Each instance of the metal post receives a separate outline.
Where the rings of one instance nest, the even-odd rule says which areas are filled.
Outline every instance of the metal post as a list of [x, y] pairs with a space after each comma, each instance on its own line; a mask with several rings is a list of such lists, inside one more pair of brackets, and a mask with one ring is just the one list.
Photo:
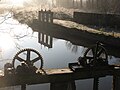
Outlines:
[[46, 23], [49, 23], [49, 11], [46, 11]]
[[41, 22], [44, 22], [44, 12], [42, 8], [41, 13]]
[[48, 10], [48, 22], [51, 23], [51, 10]]
[[98, 90], [99, 84], [99, 77], [95, 77], [94, 79], [93, 90]]
[[67, 82], [55, 83], [51, 83], [50, 88], [50, 90], [76, 90], [75, 82], [73, 81], [71, 82]]
[[38, 43], [40, 43], [41, 39], [41, 34], [42, 33], [38, 32]]
[[41, 42], [44, 42], [44, 37], [45, 39], [43, 32], [42, 34], [41, 32], [42, 36]]
[[120, 76], [114, 75], [113, 76], [113, 90], [120, 90]]
[[46, 35], [46, 40], [45, 41], [47, 44], [48, 46], [48, 35]]
[[50, 42], [49, 40], [50, 44], [50, 48], [52, 48], [53, 44], [53, 39], [54, 38], [50, 37]]
[[53, 12], [51, 12], [51, 10], [48, 11], [49, 15], [49, 23], [53, 23]]
[[21, 86], [21, 90], [26, 90], [26, 85], [24, 84], [22, 85]]
[[42, 8], [40, 12], [39, 10], [39, 13], [38, 18], [41, 23], [43, 20], [43, 12]]

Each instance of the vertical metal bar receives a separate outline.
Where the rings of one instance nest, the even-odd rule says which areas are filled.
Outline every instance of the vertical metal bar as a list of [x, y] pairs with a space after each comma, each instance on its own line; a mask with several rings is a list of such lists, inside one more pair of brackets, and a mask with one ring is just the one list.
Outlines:
[[26, 90], [26, 85], [24, 84], [22, 85], [21, 86], [21, 90]]
[[71, 81], [69, 82], [54, 83], [51, 83], [50, 86], [50, 90], [76, 90], [75, 81]]
[[120, 77], [116, 75], [113, 75], [113, 90], [120, 90]]
[[39, 18], [38, 18], [41, 23], [43, 20], [43, 12], [42, 8], [40, 12], [39, 10]]
[[94, 79], [93, 90], [98, 90], [99, 84], [99, 77], [94, 77]]
[[50, 44], [50, 48], [52, 48], [53, 40], [52, 36], [51, 38], [50, 36], [50, 42], [49, 40]]
[[53, 23], [53, 12], [49, 11], [50, 17], [50, 23]]
[[46, 22], [49, 23], [49, 17], [50, 19], [49, 15], [49, 11], [46, 11]]
[[42, 38], [41, 42], [44, 42], [44, 34], [42, 32]]
[[76, 88], [75, 81], [70, 81], [72, 82], [68, 82], [68, 85], [67, 90], [76, 90]]
[[48, 35], [46, 35], [46, 41], [47, 45], [49, 45], [48, 40]]
[[38, 18], [39, 21], [41, 21], [41, 11], [39, 11]]
[[38, 43], [40, 43], [41, 35], [40, 31], [39, 33], [38, 31]]
[[40, 12], [42, 13], [41, 18], [41, 22], [45, 22], [45, 11]]
[[117, 86], [116, 81], [116, 77], [117, 76], [113, 75], [113, 90], [116, 90], [116, 84]]
[[99, 42], [97, 42], [95, 48], [95, 54], [93, 56], [95, 57], [93, 57], [96, 64], [97, 54], [99, 47]]

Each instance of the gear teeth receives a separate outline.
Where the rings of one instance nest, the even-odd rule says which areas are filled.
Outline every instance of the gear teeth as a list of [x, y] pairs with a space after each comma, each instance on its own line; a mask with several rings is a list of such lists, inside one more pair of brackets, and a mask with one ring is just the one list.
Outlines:
[[97, 80], [97, 86], [99, 89], [99, 77]]
[[41, 65], [40, 69], [44, 68], [43, 67], [43, 59], [41, 55], [39, 53], [39, 52], [33, 49], [29, 48], [24, 48], [26, 49], [23, 49], [18, 52], [17, 53], [14, 57], [12, 63], [12, 64], [15, 69], [14, 64], [15, 60], [17, 56], [21, 53], [25, 51], [29, 51], [28, 50], [32, 51], [38, 55], [40, 56], [41, 63]]

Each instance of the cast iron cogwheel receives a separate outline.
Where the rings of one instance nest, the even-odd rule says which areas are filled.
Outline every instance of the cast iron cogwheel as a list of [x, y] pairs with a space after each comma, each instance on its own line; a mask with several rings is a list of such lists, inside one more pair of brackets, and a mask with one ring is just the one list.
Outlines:
[[[27, 64], [28, 66], [28, 67], [32, 65], [34, 65], [35, 62], [40, 61], [41, 64], [40, 65], [38, 69], [42, 69], [43, 67], [43, 59], [41, 55], [40, 56], [39, 52], [33, 49], [27, 48], [29, 49], [24, 49], [19, 51], [14, 57], [12, 63], [14, 70], [15, 68], [15, 61], [18, 60], [21, 64], [23, 62]], [[31, 55], [32, 53], [36, 54], [37, 57], [31, 60]], [[20, 54], [24, 54], [26, 58], [23, 59], [20, 55]]]

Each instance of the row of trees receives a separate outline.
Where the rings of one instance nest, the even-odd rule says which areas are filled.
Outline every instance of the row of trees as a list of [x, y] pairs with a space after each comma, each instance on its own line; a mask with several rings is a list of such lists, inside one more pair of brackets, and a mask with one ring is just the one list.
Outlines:
[[[79, 9], [92, 12], [96, 12], [109, 13], [120, 13], [120, 6], [119, 8], [120, 4], [120, 0], [33, 0], [35, 1], [29, 0], [25, 0], [24, 5], [29, 5], [34, 4], [38, 6], [39, 5], [44, 5], [42, 6], [47, 5], [48, 5], [52, 7], [61, 7], [70, 8]], [[11, 0], [2, 0], [0, 3], [2, 3], [10, 1]]]
[[87, 0], [86, 5], [86, 9], [87, 7], [89, 11], [89, 9], [97, 12], [110, 13], [120, 13], [120, 9], [119, 4], [120, 6], [120, 0]]
[[99, 12], [108, 13], [120, 13], [120, 6], [119, 8], [120, 4], [120, 0], [52, 0], [53, 5], [57, 7], [60, 6], [60, 7], [63, 6], [61, 7], [72, 8], [81, 9], [89, 11]]

